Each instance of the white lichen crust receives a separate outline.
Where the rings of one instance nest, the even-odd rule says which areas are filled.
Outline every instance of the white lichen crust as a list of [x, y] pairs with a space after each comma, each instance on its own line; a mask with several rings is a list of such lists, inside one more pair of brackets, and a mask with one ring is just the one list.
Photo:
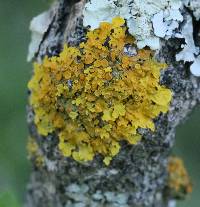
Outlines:
[[198, 77], [200, 77], [200, 56], [198, 56], [193, 63], [190, 68], [190, 69], [192, 73], [193, 74]]
[[183, 0], [184, 3], [186, 7], [188, 7], [193, 13], [196, 19], [196, 20], [200, 20], [200, 1], [198, 0]]
[[185, 43], [180, 46], [183, 48], [176, 56], [176, 60], [178, 61], [182, 61], [181, 60], [185, 62], [193, 62], [195, 59], [195, 55], [197, 55], [199, 51], [199, 48], [196, 47], [194, 42], [193, 35], [193, 30], [192, 17], [188, 15], [187, 14], [186, 19], [184, 25], [182, 27], [182, 31], [181, 36], [178, 37], [181, 38], [185, 39]]
[[31, 41], [29, 45], [29, 49], [27, 59], [27, 61], [31, 61], [34, 56], [37, 52], [39, 48], [39, 46], [43, 38], [44, 33], [46, 32], [52, 20], [52, 16], [50, 11], [47, 11], [33, 18], [30, 24], [30, 26], [29, 28], [32, 33]]

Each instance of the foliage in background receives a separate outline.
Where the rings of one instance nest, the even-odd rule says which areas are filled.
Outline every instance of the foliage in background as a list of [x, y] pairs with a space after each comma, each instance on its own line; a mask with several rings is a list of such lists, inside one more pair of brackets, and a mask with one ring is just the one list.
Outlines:
[[21, 205], [19, 203], [17, 197], [16, 199], [16, 194], [14, 192], [10, 191], [6, 191], [2, 193], [0, 193], [0, 207], [20, 207]]

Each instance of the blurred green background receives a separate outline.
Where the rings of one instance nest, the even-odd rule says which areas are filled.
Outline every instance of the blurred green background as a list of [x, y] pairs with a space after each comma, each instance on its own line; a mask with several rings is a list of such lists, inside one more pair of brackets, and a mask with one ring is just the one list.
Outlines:
[[[27, 100], [26, 87], [28, 80], [30, 77], [32, 68], [31, 64], [26, 62], [27, 49], [30, 41], [30, 32], [28, 30], [30, 19], [49, 7], [49, 0], [19, 0], [0, 0], [0, 133], [0, 207], [21, 207], [24, 200], [24, 194], [30, 170], [30, 166], [26, 156], [26, 141], [28, 132], [27, 131], [25, 109]], [[196, 109], [184, 124], [178, 127], [177, 132], [176, 146], [174, 150], [174, 154], [181, 156], [184, 160], [194, 184], [194, 190], [191, 196], [186, 201], [178, 203], [178, 207], [196, 207], [200, 206], [200, 140], [200, 109]]]

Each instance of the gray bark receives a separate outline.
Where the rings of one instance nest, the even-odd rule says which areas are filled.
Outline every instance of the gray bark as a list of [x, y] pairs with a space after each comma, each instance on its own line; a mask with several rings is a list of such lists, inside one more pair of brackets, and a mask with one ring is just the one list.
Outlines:
[[[57, 146], [58, 142], [58, 138], [56, 134], [51, 134], [44, 138], [39, 135], [33, 121], [34, 113], [30, 106], [27, 107], [28, 120], [28, 124], [30, 135], [35, 138], [45, 159], [43, 167], [37, 167], [35, 162], [32, 163], [33, 167], [28, 186], [26, 207], [133, 207], [141, 207], [145, 206], [152, 207], [165, 207], [170, 206], [170, 202], [173, 198], [168, 194], [165, 193], [165, 189], [167, 180], [167, 162], [173, 146], [176, 126], [183, 120], [200, 101], [200, 84], [198, 79], [191, 75], [186, 64], [175, 62], [175, 55], [181, 43], [173, 39], [163, 43], [163, 47], [161, 51], [157, 56], [158, 59], [164, 59], [170, 67], [162, 73], [161, 82], [173, 91], [173, 100], [169, 111], [166, 115], [161, 115], [155, 120], [156, 130], [153, 134], [150, 130], [140, 130], [143, 136], [142, 140], [139, 144], [132, 146], [124, 142], [121, 143], [122, 147], [120, 153], [116, 156], [108, 167], [104, 167], [101, 156], [96, 156], [92, 162], [83, 164], [77, 162], [70, 158], [65, 158], [60, 155]], [[85, 3], [84, 0], [80, 1], [68, 0], [60, 0], [59, 4], [55, 5], [51, 24], [44, 36], [35, 59], [40, 60], [46, 55], [50, 56], [57, 55], [62, 49], [63, 42], [67, 42], [72, 45], [78, 44], [84, 37], [85, 30], [82, 26], [82, 18], [81, 14]], [[196, 37], [196, 45], [198, 41]]]

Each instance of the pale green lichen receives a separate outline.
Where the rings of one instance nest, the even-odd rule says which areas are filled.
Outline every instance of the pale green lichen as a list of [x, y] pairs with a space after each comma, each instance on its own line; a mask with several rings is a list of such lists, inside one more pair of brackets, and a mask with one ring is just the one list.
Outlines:
[[148, 45], [152, 50], [157, 50], [161, 48], [160, 37], [167, 39], [174, 37], [180, 24], [184, 20], [180, 10], [184, 7], [181, 0], [133, 0], [95, 0], [91, 0], [86, 3], [83, 13], [84, 18], [83, 19], [84, 26], [91, 26], [92, 29], [98, 28], [101, 21], [111, 22], [113, 17], [120, 16], [126, 19], [127, 24], [129, 33], [135, 37], [137, 42], [136, 43], [139, 48], [143, 48]]
[[130, 56], [123, 51], [126, 46], [136, 47], [133, 37], [128, 34], [124, 19], [117, 17], [110, 23], [102, 22], [99, 28], [88, 32], [86, 42], [82, 42], [78, 47], [71, 47], [65, 46], [63, 50], [58, 57], [45, 58], [41, 64], [34, 64], [34, 75], [28, 86], [31, 92], [30, 101], [35, 113], [35, 118], [34, 120], [40, 134], [45, 136], [53, 132], [57, 132], [59, 137], [59, 148], [63, 156], [72, 157], [79, 162], [92, 160], [96, 154], [101, 154], [104, 158], [104, 162], [107, 166], [114, 156], [118, 154], [120, 149], [120, 141], [125, 140], [131, 144], [135, 144], [140, 140], [141, 136], [137, 131], [138, 128], [147, 128], [154, 130], [155, 128], [153, 120], [162, 112], [167, 113], [172, 94], [170, 90], [159, 84], [160, 70], [167, 66], [160, 63], [153, 59], [153, 52], [148, 49], [144, 49], [138, 50], [136, 56]]

